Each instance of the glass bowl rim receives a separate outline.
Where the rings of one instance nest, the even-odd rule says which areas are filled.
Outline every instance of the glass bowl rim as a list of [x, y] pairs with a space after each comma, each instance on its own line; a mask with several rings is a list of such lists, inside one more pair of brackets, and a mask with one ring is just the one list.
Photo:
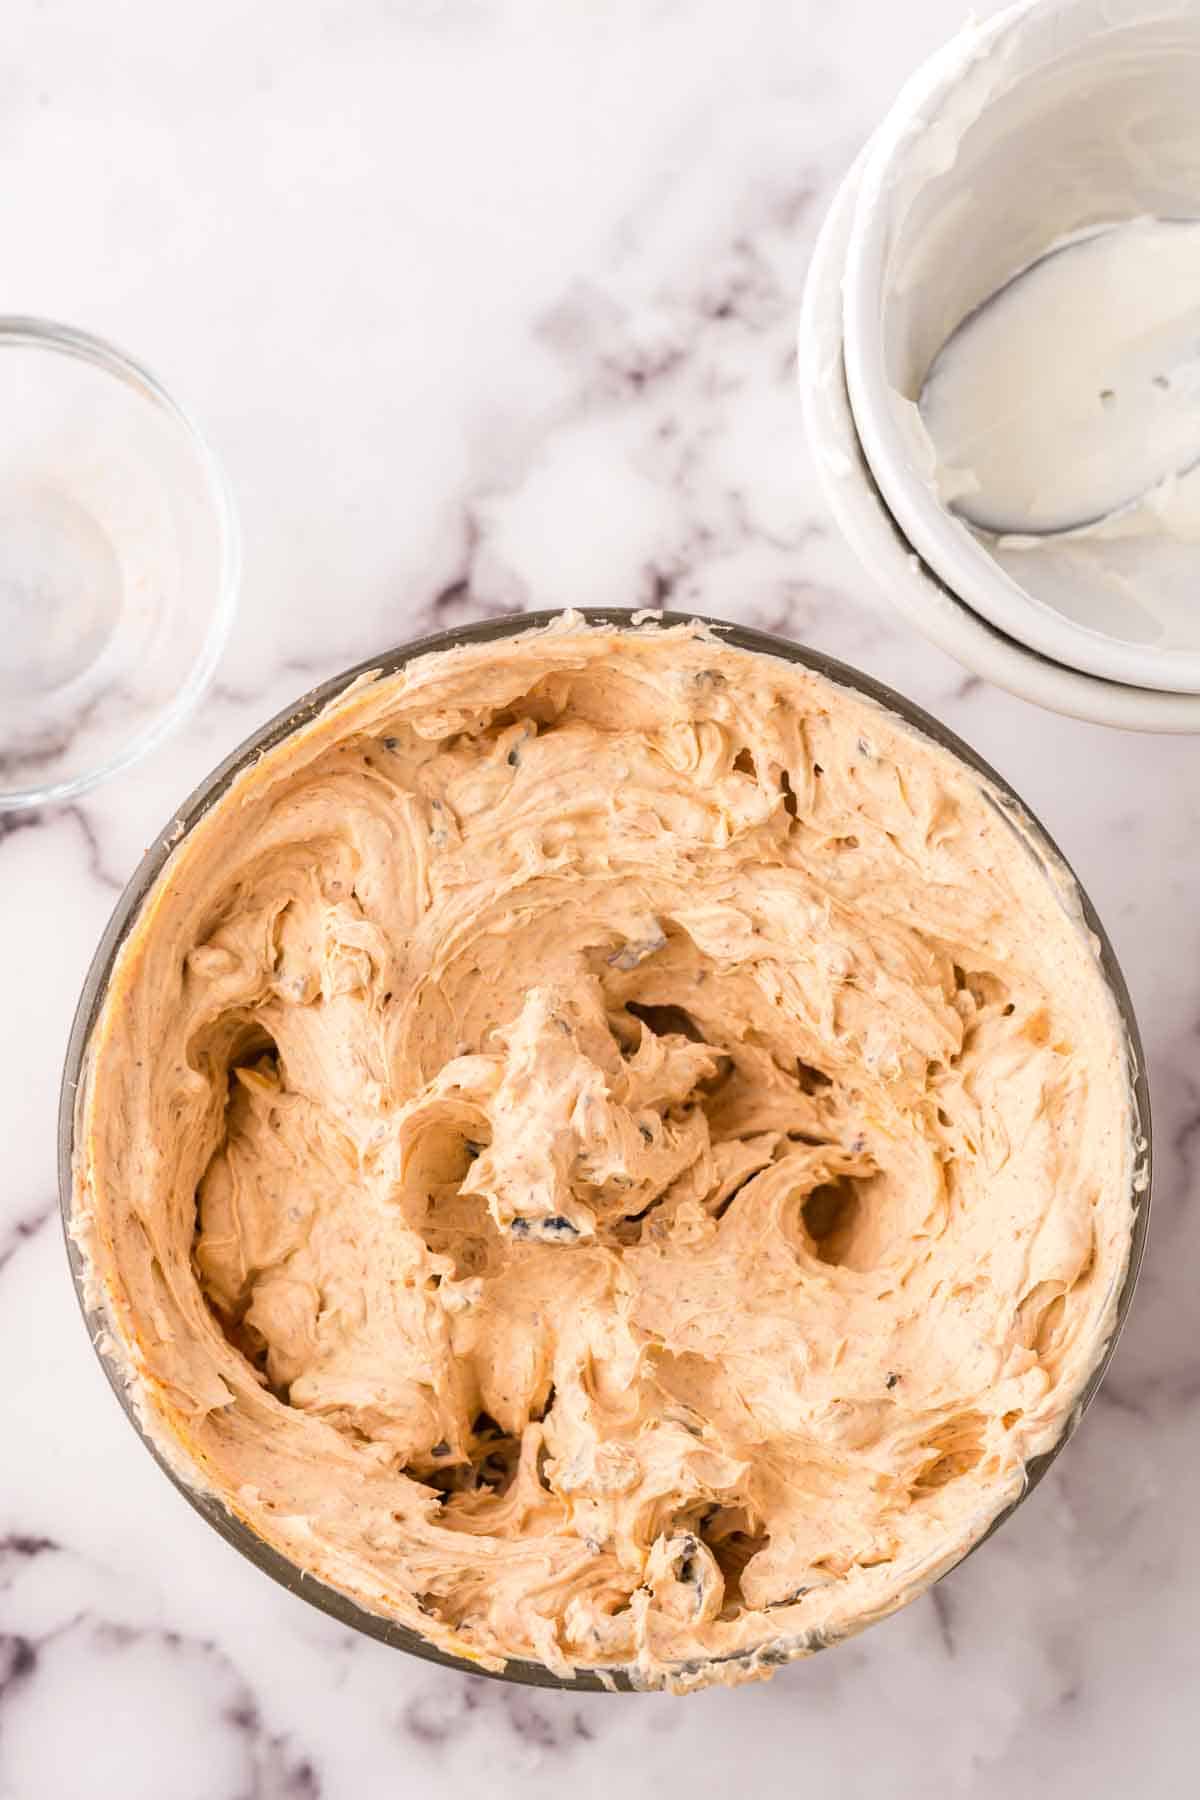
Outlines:
[[22, 787], [0, 788], [0, 814], [72, 800], [138, 761], [160, 743], [190, 714], [211, 680], [230, 633], [237, 606], [241, 568], [241, 535], [236, 503], [226, 470], [193, 416], [144, 364], [109, 341], [72, 325], [30, 314], [0, 314], [0, 352], [15, 348], [39, 350], [81, 361], [122, 383], [167, 416], [180, 428], [198, 471], [217, 534], [219, 550], [219, 573], [209, 621], [197, 656], [171, 701], [159, 708], [100, 762], [64, 779]]

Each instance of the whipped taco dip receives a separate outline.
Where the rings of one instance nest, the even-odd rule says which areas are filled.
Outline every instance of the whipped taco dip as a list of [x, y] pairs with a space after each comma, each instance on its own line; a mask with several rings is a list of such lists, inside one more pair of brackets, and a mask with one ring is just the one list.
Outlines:
[[176, 1475], [301, 1573], [441, 1654], [477, 1665], [680, 1689], [760, 1675], [896, 1609], [961, 1557], [1023, 1492], [1028, 1464], [1060, 1443], [1115, 1330], [1136, 1212], [1138, 1131], [1127, 1029], [1071, 876], [987, 776], [882, 704], [804, 663], [741, 647], [699, 622], [624, 627], [568, 615], [368, 672], [253, 754], [193, 819], [131, 911], [81, 1045], [70, 1215], [88, 1302], [144, 1435]]

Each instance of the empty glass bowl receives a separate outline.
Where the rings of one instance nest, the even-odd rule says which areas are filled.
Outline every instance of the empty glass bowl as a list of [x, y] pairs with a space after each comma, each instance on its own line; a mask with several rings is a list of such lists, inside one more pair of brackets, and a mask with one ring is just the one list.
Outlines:
[[0, 315], [0, 809], [28, 807], [77, 795], [146, 753], [191, 710], [210, 678], [232, 623], [238, 585], [239, 549], [236, 513], [225, 473], [192, 421], [148, 370], [97, 337], [46, 320]]

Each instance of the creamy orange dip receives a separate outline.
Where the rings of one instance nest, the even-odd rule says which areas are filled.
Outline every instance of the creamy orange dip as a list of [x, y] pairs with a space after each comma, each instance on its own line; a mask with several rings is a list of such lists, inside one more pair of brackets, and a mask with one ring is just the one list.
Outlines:
[[1036, 857], [1021, 824], [975, 772], [868, 700], [804, 668], [729, 647], [698, 626], [618, 632], [567, 616], [548, 629], [421, 658], [392, 678], [364, 680], [244, 771], [171, 855], [120, 953], [90, 1045], [80, 1102], [74, 1230], [147, 1429], [176, 1467], [307, 1572], [484, 1667], [529, 1657], [556, 1671], [618, 1669], [679, 1688], [762, 1673], [898, 1607], [963, 1553], [1022, 1488], [1025, 1461], [1055, 1444], [1111, 1330], [1131, 1230], [1132, 1105], [1122, 1027], [1068, 879]]

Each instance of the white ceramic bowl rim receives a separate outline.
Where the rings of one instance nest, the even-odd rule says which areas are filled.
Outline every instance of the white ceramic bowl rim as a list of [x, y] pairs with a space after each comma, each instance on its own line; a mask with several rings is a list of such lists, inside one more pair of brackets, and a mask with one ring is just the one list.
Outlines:
[[1200, 732], [1200, 696], [1151, 690], [1112, 682], [1067, 668], [1011, 639], [965, 606], [916, 555], [883, 501], [864, 458], [847, 395], [842, 356], [842, 272], [865, 151], [844, 179], [823, 225], [811, 261], [800, 325], [798, 367], [806, 426], [818, 477], [833, 517], [857, 557], [892, 605], [932, 642], [974, 672], [1030, 702], [1082, 720], [1118, 728], [1181, 734]]
[[1022, 0], [979, 27], [970, 27], [942, 47], [910, 78], [863, 154], [859, 190], [847, 242], [843, 286], [845, 375], [857, 433], [872, 474], [892, 515], [921, 557], [975, 614], [1066, 669], [1154, 692], [1200, 694], [1200, 653], [1130, 644], [1075, 622], [1026, 591], [999, 566], [964, 524], [948, 514], [913, 461], [910, 447], [895, 413], [880, 325], [888, 252], [888, 208], [884, 202], [901, 160], [921, 133], [936, 129], [944, 108], [966, 76], [1036, 15], [1043, 15], [1037, 55], [1026, 65], [1031, 71], [1087, 45], [1099, 27], [1124, 29], [1180, 17], [1195, 18], [1200, 47], [1200, 0]]

